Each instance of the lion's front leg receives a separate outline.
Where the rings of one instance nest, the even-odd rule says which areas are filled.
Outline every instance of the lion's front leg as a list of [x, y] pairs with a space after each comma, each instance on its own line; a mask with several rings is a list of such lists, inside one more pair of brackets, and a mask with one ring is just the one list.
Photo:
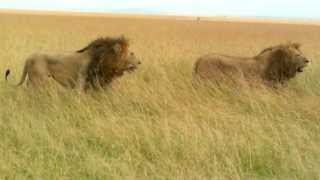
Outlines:
[[83, 68], [79, 70], [77, 77], [77, 83], [79, 90], [84, 91], [86, 91], [88, 89], [87, 74], [87, 69], [85, 68]]
[[79, 88], [81, 91], [86, 91], [88, 88], [87, 87], [85, 78], [81, 77], [83, 78], [79, 78], [78, 82]]

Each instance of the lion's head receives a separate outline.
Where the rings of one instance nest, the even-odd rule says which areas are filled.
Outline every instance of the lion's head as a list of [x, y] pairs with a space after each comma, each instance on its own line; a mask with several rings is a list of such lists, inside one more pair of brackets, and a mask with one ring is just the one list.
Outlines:
[[268, 48], [262, 51], [258, 56], [266, 56], [267, 58], [267, 65], [265, 69], [265, 79], [282, 83], [296, 76], [297, 73], [301, 73], [307, 65], [309, 61], [303, 54], [300, 49], [301, 44], [295, 43], [286, 43], [288, 44], [284, 44]]
[[81, 53], [88, 52], [91, 58], [91, 62], [88, 69], [88, 75], [89, 73], [88, 81], [93, 85], [94, 82], [98, 82], [102, 86], [109, 84], [115, 77], [122, 76], [126, 72], [131, 72], [135, 70], [141, 62], [135, 55], [134, 53], [129, 51], [129, 44], [127, 39], [123, 37], [117, 38], [113, 38], [108, 37], [104, 38], [99, 38], [93, 41], [87, 46], [80, 50], [76, 52]]

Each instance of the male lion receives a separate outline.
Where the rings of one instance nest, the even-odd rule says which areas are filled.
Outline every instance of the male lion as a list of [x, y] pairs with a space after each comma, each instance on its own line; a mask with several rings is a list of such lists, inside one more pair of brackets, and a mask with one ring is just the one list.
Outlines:
[[[37, 87], [41, 86], [51, 79], [53, 79], [64, 87], [76, 88], [77, 87], [83, 90], [91, 87], [92, 88], [103, 87], [109, 84], [114, 78], [122, 75], [127, 71], [131, 72], [137, 68], [137, 66], [140, 62], [133, 53], [128, 51], [128, 41], [124, 37], [116, 38], [104, 37], [106, 38], [98, 38], [82, 49], [74, 53], [57, 55], [41, 54], [34, 54], [27, 58], [20, 81], [17, 85], [22, 85], [27, 77], [28, 76], [27, 85], [31, 85]], [[5, 76], [6, 80], [11, 71], [8, 69]]]
[[295, 77], [298, 72], [302, 72], [309, 62], [309, 60], [304, 56], [300, 50], [300, 44], [296, 43], [287, 43], [267, 48], [260, 52], [257, 56], [251, 57], [237, 57], [215, 54], [206, 55], [199, 58], [194, 65], [194, 75], [200, 79], [207, 79], [217, 83], [223, 80], [240, 81], [246, 80], [255, 81], [261, 81], [271, 86], [282, 84]]

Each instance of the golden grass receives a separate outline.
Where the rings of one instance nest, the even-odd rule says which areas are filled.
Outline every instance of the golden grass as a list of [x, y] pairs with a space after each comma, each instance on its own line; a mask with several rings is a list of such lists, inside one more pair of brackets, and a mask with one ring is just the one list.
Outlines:
[[[215, 22], [205, 21], [199, 22], [168, 19], [146, 19], [118, 17], [80, 17], [1, 14], [0, 39], [0, 68], [3, 73], [9, 66], [12, 70], [11, 83], [16, 82], [20, 75], [24, 59], [33, 52], [55, 52], [74, 51], [82, 47], [97, 36], [112, 36], [124, 34], [131, 40], [131, 48], [141, 59], [143, 63], [137, 71], [118, 80], [106, 92], [84, 95], [72, 90], [56, 90], [40, 92], [31, 91], [26, 88], [12, 88], [2, 79], [0, 83], [0, 177], [10, 179], [320, 179], [320, 97], [319, 67], [320, 27], [314, 26], [267, 24], [257, 23]], [[262, 88], [246, 88], [240, 89], [195, 86], [192, 80], [192, 64], [198, 56], [211, 52], [224, 53], [241, 56], [251, 56], [268, 46], [288, 41], [288, 40], [301, 42], [305, 53], [312, 61], [311, 65], [285, 88], [275, 91]]]

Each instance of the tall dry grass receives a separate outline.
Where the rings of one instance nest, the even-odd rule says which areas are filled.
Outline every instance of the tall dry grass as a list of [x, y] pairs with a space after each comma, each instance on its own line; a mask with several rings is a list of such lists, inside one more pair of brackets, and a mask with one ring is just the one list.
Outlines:
[[[20, 75], [24, 59], [33, 52], [64, 52], [77, 50], [98, 36], [112, 36], [124, 34], [131, 40], [131, 48], [141, 59], [143, 63], [137, 71], [119, 79], [106, 92], [82, 94], [74, 90], [54, 89], [38, 92], [23, 87], [14, 89], [1, 79], [0, 87], [0, 178], [5, 179], [320, 179], [320, 102], [319, 63], [320, 28], [311, 26], [242, 23], [177, 21], [172, 19], [167, 20], [124, 18], [44, 16], [11, 15], [1, 14], [0, 35], [0, 68], [3, 73], [8, 66], [13, 70], [10, 83], [16, 82]], [[204, 87], [195, 85], [192, 79], [192, 64], [198, 56], [211, 52], [216, 52], [244, 56], [254, 55], [264, 48], [288, 40], [302, 42], [303, 50], [312, 61], [311, 65], [285, 88], [274, 91], [263, 88]]]

